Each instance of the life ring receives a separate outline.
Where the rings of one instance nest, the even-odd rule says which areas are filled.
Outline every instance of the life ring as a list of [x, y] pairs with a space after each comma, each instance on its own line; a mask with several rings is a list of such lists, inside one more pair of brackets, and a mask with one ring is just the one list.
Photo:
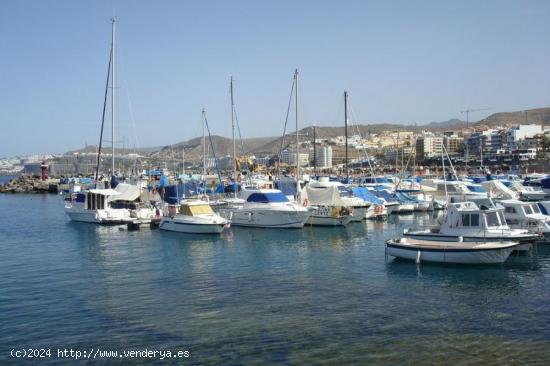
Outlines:
[[308, 206], [309, 202], [307, 198], [305, 200], [304, 198], [303, 205], [304, 207]]
[[202, 201], [208, 201], [208, 197], [205, 195], [204, 194], [201, 198]]
[[377, 214], [381, 214], [383, 211], [383, 206], [381, 205], [376, 205], [374, 209], [374, 212]]

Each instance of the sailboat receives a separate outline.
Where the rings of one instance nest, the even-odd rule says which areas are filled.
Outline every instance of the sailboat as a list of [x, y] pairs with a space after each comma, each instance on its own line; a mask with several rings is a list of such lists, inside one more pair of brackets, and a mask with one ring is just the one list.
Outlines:
[[[73, 221], [103, 224], [122, 224], [130, 221], [130, 211], [126, 208], [117, 208], [113, 205], [120, 193], [113, 189], [108, 189], [96, 186], [96, 188], [83, 192], [70, 193], [65, 200], [65, 212], [69, 218]], [[115, 42], [116, 18], [112, 17], [112, 44], [111, 48], [105, 93], [99, 150], [98, 155], [96, 171], [96, 185], [98, 180], [98, 174], [101, 149], [101, 143], [103, 132], [103, 125], [105, 117], [105, 109], [110, 79], [111, 83], [112, 95], [111, 101], [112, 123], [112, 172], [114, 175], [115, 163], [114, 133], [115, 115]]]
[[[74, 192], [69, 194], [65, 201], [65, 214], [73, 221], [103, 224], [123, 224], [127, 223], [148, 224], [156, 218], [156, 209], [149, 202], [149, 196], [139, 186], [118, 182], [115, 177], [115, 143], [116, 89], [115, 67], [116, 63], [116, 18], [112, 17], [112, 42], [105, 92], [101, 130], [95, 178], [97, 188], [82, 192]], [[111, 147], [112, 151], [111, 168], [112, 178], [110, 188], [103, 184], [98, 185], [100, 159], [108, 91], [109, 87], [109, 81], [111, 81]], [[147, 199], [140, 199], [147, 195]]]

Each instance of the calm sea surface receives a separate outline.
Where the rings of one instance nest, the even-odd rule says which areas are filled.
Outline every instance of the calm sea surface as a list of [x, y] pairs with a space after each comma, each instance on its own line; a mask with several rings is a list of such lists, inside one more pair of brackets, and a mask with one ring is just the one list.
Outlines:
[[[155, 230], [129, 232], [120, 228], [71, 223], [65, 218], [61, 197], [54, 195], [0, 195], [0, 364], [22, 363], [10, 356], [10, 350], [25, 348], [129, 350], [189, 350], [189, 359], [157, 360], [157, 363], [209, 364], [423, 364], [446, 363], [461, 365], [544, 364], [550, 361], [550, 247], [539, 247], [531, 255], [513, 258], [504, 265], [467, 267], [463, 266], [417, 265], [411, 262], [384, 260], [384, 240], [398, 236], [403, 227], [420, 226], [436, 222], [431, 213], [394, 217], [385, 222], [351, 223], [348, 228], [306, 228], [301, 230], [234, 229], [220, 237], [189, 236]], [[72, 359], [59, 360], [54, 353], [49, 363], [75, 363]], [[126, 364], [132, 360], [104, 360]]]

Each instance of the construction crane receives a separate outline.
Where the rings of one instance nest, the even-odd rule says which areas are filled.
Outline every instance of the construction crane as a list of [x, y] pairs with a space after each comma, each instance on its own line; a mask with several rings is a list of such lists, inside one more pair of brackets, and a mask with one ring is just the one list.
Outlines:
[[[477, 109], [467, 109], [459, 112], [462, 114], [466, 113], [466, 131], [468, 131], [469, 127], [469, 115], [471, 112], [475, 112], [484, 111], [492, 109], [493, 108], [481, 108]], [[469, 155], [469, 148], [467, 140], [466, 142], [466, 157], [465, 161], [466, 169], [468, 169]]]

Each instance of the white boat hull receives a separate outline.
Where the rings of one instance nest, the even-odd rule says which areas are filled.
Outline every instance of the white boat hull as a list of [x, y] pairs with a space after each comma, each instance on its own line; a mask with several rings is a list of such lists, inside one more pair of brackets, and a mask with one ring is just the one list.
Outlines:
[[365, 216], [366, 219], [382, 219], [387, 217], [388, 213], [388, 212], [385, 206], [381, 205], [374, 205], [370, 207], [369, 208], [366, 213]]
[[469, 236], [465, 235], [461, 237], [460, 236], [434, 233], [427, 230], [425, 231], [405, 231], [403, 236], [420, 240], [435, 241], [452, 242], [456, 242], [460, 240], [460, 237], [465, 242], [494, 241], [510, 241], [508, 240], [516, 241], [520, 244], [513, 249], [516, 251], [529, 251], [532, 247], [532, 243], [523, 241], [535, 241], [535, 238], [530, 236], [517, 237], [511, 236], [494, 235], [488, 232], [483, 235], [475, 235]]
[[306, 210], [281, 210], [267, 209], [263, 210], [258, 208], [253, 209], [241, 208], [232, 211], [232, 225], [246, 227], [277, 228], [302, 228], [306, 222], [309, 216], [309, 212]]
[[367, 214], [368, 208], [366, 207], [353, 207], [351, 219], [352, 222], [360, 222], [365, 219]]
[[410, 213], [414, 211], [415, 211], [415, 204], [411, 204], [413, 203], [409, 204], [400, 204], [398, 209], [398, 213]]
[[307, 225], [316, 226], [344, 226], [348, 224], [351, 220], [351, 216], [349, 215], [340, 216], [334, 217], [318, 215], [311, 215], [307, 221]]
[[399, 211], [399, 204], [393, 204], [389, 205], [385, 205], [385, 208], [388, 215], [389, 215], [400, 212]]
[[531, 192], [527, 191], [528, 192], [522, 192], [520, 193], [521, 197], [527, 200], [532, 201], [538, 201], [542, 200], [546, 197], [546, 193], [542, 191], [535, 191]]
[[159, 225], [159, 229], [164, 230], [183, 233], [196, 234], [220, 234], [223, 230], [226, 224], [224, 223], [205, 223], [187, 222], [184, 220], [178, 220], [177, 218], [163, 217]]
[[446, 250], [435, 250], [423, 248], [418, 248], [387, 244], [387, 254], [394, 257], [418, 261], [434, 262], [441, 263], [470, 264], [492, 264], [503, 263], [509, 256], [515, 247], [487, 249], [487, 250], [450, 249]]
[[131, 221], [129, 210], [125, 209], [114, 209], [90, 210], [76, 206], [65, 206], [65, 212], [71, 221], [108, 225], [112, 225], [123, 224]]

